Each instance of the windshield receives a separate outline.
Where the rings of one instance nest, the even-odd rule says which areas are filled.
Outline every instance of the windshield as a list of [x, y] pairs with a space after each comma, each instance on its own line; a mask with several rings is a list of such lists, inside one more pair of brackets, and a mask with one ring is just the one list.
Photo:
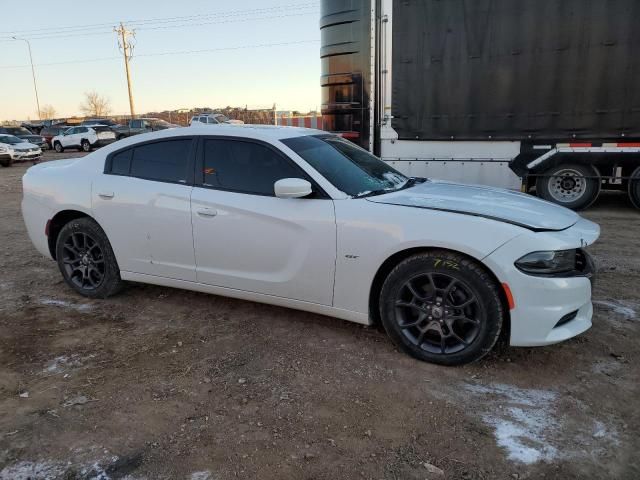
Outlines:
[[218, 114], [214, 116], [216, 120], [220, 123], [225, 123], [229, 121], [229, 118], [222, 114]]
[[167, 122], [163, 120], [151, 120], [150, 123], [154, 124], [152, 125], [163, 126], [167, 126], [171, 125]]
[[303, 136], [280, 140], [299, 155], [338, 189], [349, 195], [356, 197], [383, 193], [401, 188], [407, 184], [409, 179], [365, 150], [342, 138], [332, 135], [321, 135], [317, 136]]
[[6, 128], [7, 132], [11, 134], [12, 135], [32, 135], [32, 132], [31, 132], [27, 129], [23, 127], [10, 127]]
[[17, 144], [22, 143], [25, 141], [23, 140], [11, 135], [0, 135], [0, 143], [9, 144]]

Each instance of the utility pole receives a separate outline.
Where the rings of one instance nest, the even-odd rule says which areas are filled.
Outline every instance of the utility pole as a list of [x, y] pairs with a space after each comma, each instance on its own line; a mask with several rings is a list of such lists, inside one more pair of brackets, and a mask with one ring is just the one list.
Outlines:
[[135, 38], [135, 31], [126, 29], [122, 22], [121, 22], [119, 27], [114, 27], [114, 31], [118, 34], [118, 41], [120, 49], [123, 54], [127, 80], [129, 100], [131, 118], [135, 118], [135, 112], [132, 92], [132, 88], [130, 74], [129, 61], [132, 56], [133, 48], [134, 46], [130, 40], [130, 38]]
[[36, 79], [30, 43], [27, 39], [21, 38], [15, 36], [11, 36], [15, 40], [19, 40], [24, 41], [27, 43], [30, 61], [35, 94], [37, 106], [38, 116], [38, 120], [41, 120], [41, 113], [40, 109], [38, 93], [37, 88]]

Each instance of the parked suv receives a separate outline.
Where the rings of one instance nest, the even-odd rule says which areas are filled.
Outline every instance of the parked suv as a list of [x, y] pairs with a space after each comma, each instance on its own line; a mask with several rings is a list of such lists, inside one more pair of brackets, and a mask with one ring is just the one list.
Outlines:
[[112, 129], [105, 125], [94, 125], [90, 127], [86, 126], [79, 126], [69, 128], [59, 135], [53, 137], [52, 141], [53, 147], [57, 153], [63, 152], [65, 148], [75, 148], [87, 152], [91, 151], [91, 149], [103, 146], [116, 141], [116, 135]]
[[4, 134], [0, 134], [0, 165], [3, 167], [10, 167], [14, 161], [38, 161], [42, 155], [42, 151], [40, 147], [12, 135]]
[[213, 124], [244, 124], [244, 122], [240, 120], [233, 120], [229, 118], [223, 114], [219, 113], [214, 113], [210, 114], [203, 114], [197, 115], [192, 117], [190, 121], [190, 125]]
[[47, 144], [45, 140], [42, 136], [34, 134], [31, 131], [24, 127], [13, 127], [5, 126], [0, 128], [0, 134], [12, 135], [39, 147], [42, 149], [47, 148]]

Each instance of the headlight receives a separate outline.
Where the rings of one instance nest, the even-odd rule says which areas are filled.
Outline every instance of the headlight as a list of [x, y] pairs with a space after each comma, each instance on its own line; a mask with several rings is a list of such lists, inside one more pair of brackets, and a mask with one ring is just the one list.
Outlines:
[[576, 248], [571, 250], [551, 251], [543, 251], [533, 252], [524, 256], [515, 262], [515, 266], [520, 270], [529, 274], [555, 274], [573, 272], [576, 268]]

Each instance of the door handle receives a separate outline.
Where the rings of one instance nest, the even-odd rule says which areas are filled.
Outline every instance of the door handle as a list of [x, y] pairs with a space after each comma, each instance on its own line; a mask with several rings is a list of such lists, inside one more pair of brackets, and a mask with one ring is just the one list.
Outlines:
[[98, 196], [102, 198], [109, 199], [114, 197], [114, 193], [112, 192], [100, 192], [99, 191]]
[[198, 215], [206, 217], [215, 217], [218, 213], [216, 209], [210, 208], [201, 208], [197, 210]]

